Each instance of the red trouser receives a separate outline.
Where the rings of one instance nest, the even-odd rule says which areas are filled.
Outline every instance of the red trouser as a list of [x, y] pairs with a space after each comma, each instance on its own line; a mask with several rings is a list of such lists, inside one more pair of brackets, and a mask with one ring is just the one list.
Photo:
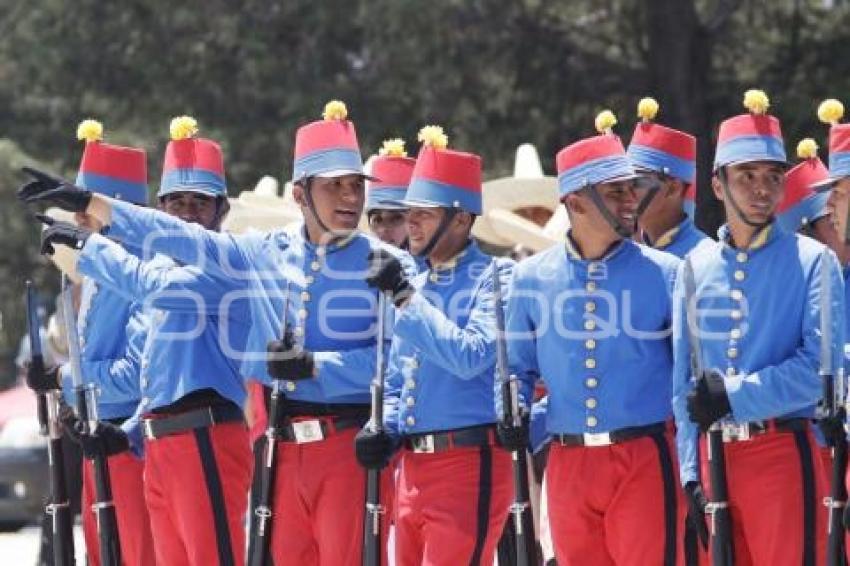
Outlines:
[[[773, 566], [823, 563], [825, 550], [826, 509], [821, 503], [826, 492], [821, 471], [821, 462], [811, 430], [796, 432], [768, 432], [747, 440], [724, 444], [734, 552], [736, 566], [769, 564]], [[704, 484], [710, 494], [710, 478], [704, 437], [701, 443], [701, 472]]]
[[565, 447], [556, 442], [551, 445], [546, 472], [546, 493], [552, 537], [558, 564], [562, 566], [649, 565], [671, 565], [683, 561], [682, 543], [685, 507], [680, 491], [672, 433], [644, 437], [605, 447]]
[[245, 520], [253, 461], [248, 438], [248, 430], [244, 423], [232, 422], [193, 430], [145, 441], [145, 495], [148, 505], [158, 564], [170, 566], [202, 566], [243, 564], [245, 559]]
[[[122, 563], [129, 566], [142, 565], [155, 565], [155, 559], [148, 511], [144, 499], [143, 474], [143, 460], [137, 458], [128, 452], [108, 457], [109, 477], [118, 525], [119, 538], [122, 556]], [[91, 507], [96, 495], [93, 466], [89, 460], [84, 459], [83, 466], [82, 519], [88, 562], [92, 566], [100, 566], [99, 542], [95, 514]]]
[[478, 447], [455, 448], [432, 454], [418, 454], [406, 450], [401, 457], [398, 483], [395, 525], [396, 565], [401, 566], [423, 565], [432, 566], [452, 566], [460, 564], [493, 565], [495, 549], [503, 530], [513, 496], [511, 454], [499, 447]]
[[[324, 440], [309, 443], [277, 442], [275, 484], [273, 503], [271, 552], [275, 566], [340, 566], [361, 564], [365, 499], [366, 474], [356, 461], [354, 451], [354, 438], [358, 429], [352, 428], [333, 433]], [[393, 489], [392, 480], [393, 470], [389, 467], [383, 472], [380, 490], [381, 502], [388, 510], [392, 508]], [[384, 557], [382, 563], [386, 564], [386, 538], [390, 519], [387, 512], [382, 519]]]

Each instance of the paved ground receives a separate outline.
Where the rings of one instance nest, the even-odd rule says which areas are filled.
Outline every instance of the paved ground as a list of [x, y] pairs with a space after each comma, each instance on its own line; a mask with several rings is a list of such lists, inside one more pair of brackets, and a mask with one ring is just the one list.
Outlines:
[[[0, 533], [0, 562], [5, 565], [12, 566], [32, 566], [36, 564], [40, 534], [40, 529], [35, 526], [27, 526], [19, 531], [12, 533]], [[75, 528], [75, 547], [78, 565], [84, 564], [84, 546], [81, 528], [78, 524]]]

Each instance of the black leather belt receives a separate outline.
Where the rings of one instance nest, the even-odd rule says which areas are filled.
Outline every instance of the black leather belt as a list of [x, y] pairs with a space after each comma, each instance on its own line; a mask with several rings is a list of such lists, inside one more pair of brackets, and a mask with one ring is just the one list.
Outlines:
[[362, 428], [368, 419], [364, 417], [342, 417], [318, 416], [314, 418], [306, 417], [300, 417], [277, 427], [276, 438], [284, 442], [305, 443], [317, 442], [325, 439], [340, 431], [355, 428]]
[[761, 435], [771, 432], [794, 432], [807, 430], [809, 423], [809, 419], [800, 417], [794, 418], [771, 419], [767, 420], [742, 423], [720, 423], [719, 427], [722, 433], [723, 441], [727, 443], [733, 442], [750, 440], [752, 437]]
[[149, 441], [194, 429], [206, 427], [224, 423], [244, 421], [244, 416], [242, 410], [234, 404], [224, 404], [195, 409], [181, 413], [155, 418], [142, 418], [142, 425], [143, 434]]
[[454, 430], [424, 434], [414, 434], [407, 436], [404, 440], [404, 447], [415, 453], [434, 453], [444, 451], [456, 447], [476, 447], [494, 445], [498, 444], [495, 424]]
[[667, 424], [662, 422], [643, 426], [625, 428], [607, 432], [575, 434], [553, 434], [553, 440], [566, 447], [582, 446], [589, 447], [608, 446], [621, 443], [643, 437], [650, 436], [657, 434], [663, 434], [667, 429]]

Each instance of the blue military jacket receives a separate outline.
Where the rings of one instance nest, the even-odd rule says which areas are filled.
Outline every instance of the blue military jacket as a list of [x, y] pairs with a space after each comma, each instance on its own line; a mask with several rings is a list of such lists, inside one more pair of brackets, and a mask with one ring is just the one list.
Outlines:
[[[123, 247], [101, 235], [93, 234], [87, 241], [81, 252], [78, 264], [78, 270], [116, 293], [139, 301], [150, 320], [141, 355], [138, 385], [141, 397], [140, 410], [144, 412], [171, 404], [193, 391], [210, 388], [241, 407], [246, 396], [237, 356], [244, 348], [250, 324], [249, 311], [236, 305], [231, 308], [223, 302], [226, 288], [220, 279], [212, 277], [196, 266], [183, 266], [160, 254], [146, 262], [126, 252]], [[101, 398], [107, 400], [126, 395], [127, 383], [117, 380], [101, 383]]]
[[[97, 399], [97, 411], [100, 419], [126, 418], [134, 413], [140, 399], [138, 380], [142, 345], [146, 331], [146, 321], [139, 305], [129, 298], [97, 283], [93, 278], [85, 277], [82, 283], [80, 308], [77, 317], [82, 376], [84, 384], [92, 384], [99, 393], [108, 390], [117, 392]], [[62, 366], [63, 391], [66, 402], [74, 406], [76, 399], [69, 363]]]
[[[722, 371], [732, 411], [731, 419], [739, 423], [781, 417], [813, 417], [815, 406], [822, 394], [822, 384], [818, 373], [820, 349], [820, 281], [822, 270], [827, 269], [832, 281], [833, 313], [844, 313], [844, 283], [835, 255], [810, 238], [785, 232], [774, 223], [763, 229], [746, 250], [730, 246], [728, 226], [720, 227], [719, 242], [705, 241], [689, 254], [695, 277], [696, 320], [704, 368]], [[686, 410], [686, 396], [693, 386], [690, 341], [686, 327], [685, 288], [680, 274], [675, 291], [674, 353], [675, 361], [673, 402], [677, 426], [677, 438], [682, 484], [698, 479], [697, 429]], [[835, 368], [843, 363], [844, 316], [833, 316], [831, 351]]]
[[704, 240], [708, 239], [708, 236], [698, 229], [689, 216], [685, 216], [687, 217], [679, 224], [660, 236], [656, 242], [650, 244], [653, 248], [667, 252], [676, 256], [682, 258], [688, 253], [697, 245]]
[[516, 269], [508, 304], [507, 321], [508, 355], [512, 371], [523, 381], [523, 398], [529, 400], [534, 381], [542, 375], [548, 391], [547, 431], [551, 433], [599, 433], [661, 422], [671, 418], [672, 360], [670, 324], [672, 315], [671, 292], [679, 259], [673, 256], [627, 240], [620, 241], [600, 260], [586, 260], [582, 258], [568, 236], [568, 244], [554, 246], [519, 263]]
[[496, 419], [493, 403], [494, 373], [496, 359], [495, 336], [495, 316], [492, 292], [493, 269], [497, 267], [503, 289], [508, 290], [513, 262], [507, 259], [494, 259], [484, 254], [473, 241], [448, 264], [431, 268], [417, 275], [412, 282], [417, 291], [408, 304], [397, 312], [387, 370], [385, 396], [385, 420], [388, 430], [397, 435], [457, 429], [470, 426], [494, 423]]
[[292, 326], [297, 341], [314, 354], [318, 370], [314, 379], [284, 383], [289, 399], [321, 403], [369, 403], [369, 382], [374, 375], [376, 348], [377, 292], [365, 283], [370, 250], [382, 248], [399, 257], [411, 275], [415, 270], [409, 255], [368, 235], [356, 233], [343, 241], [329, 245], [312, 244], [306, 237], [304, 225], [265, 234], [256, 232], [240, 235], [224, 234], [205, 230], [197, 224], [190, 224], [155, 210], [142, 209], [120, 201], [113, 201], [110, 235], [198, 268], [216, 286], [221, 310], [242, 309], [250, 313], [250, 330], [242, 347], [229, 348], [239, 360], [243, 375], [271, 383], [266, 368], [266, 344], [282, 335], [284, 305], [288, 305], [286, 323]]

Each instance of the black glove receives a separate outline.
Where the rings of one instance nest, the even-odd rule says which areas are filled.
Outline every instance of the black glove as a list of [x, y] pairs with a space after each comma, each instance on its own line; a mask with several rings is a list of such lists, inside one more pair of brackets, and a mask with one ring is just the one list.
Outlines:
[[55, 366], [46, 368], [42, 360], [37, 358], [34, 362], [27, 364], [26, 370], [27, 370], [26, 380], [27, 386], [37, 393], [45, 393], [52, 390], [57, 390], [61, 388], [59, 376], [59, 368]]
[[374, 287], [383, 292], [391, 293], [393, 303], [399, 308], [415, 291], [406, 276], [400, 260], [384, 249], [373, 249], [369, 254], [367, 259], [369, 266], [365, 281], [370, 287]]
[[527, 449], [529, 442], [529, 420], [526, 416], [520, 419], [521, 424], [518, 426], [501, 421], [497, 425], [497, 433], [501, 446], [511, 452], [525, 450]]
[[101, 454], [107, 457], [128, 451], [130, 446], [128, 436], [121, 428], [111, 423], [99, 420], [96, 427], [89, 435], [83, 434], [83, 423], [71, 408], [63, 404], [60, 409], [60, 419], [69, 437], [75, 442], [81, 446], [83, 454], [87, 459], [93, 459]]
[[384, 431], [376, 432], [372, 431], [367, 425], [356, 434], [355, 441], [355, 452], [358, 463], [365, 469], [381, 469], [387, 466], [390, 459], [398, 446], [394, 439]]
[[314, 378], [315, 372], [314, 355], [305, 349], [296, 348], [291, 328], [286, 328], [283, 339], [270, 341], [267, 345], [267, 370], [270, 376], [275, 379], [295, 381]]
[[41, 255], [52, 255], [55, 253], [54, 244], [58, 244], [65, 245], [73, 249], [81, 249], [90, 235], [90, 231], [67, 222], [58, 221], [48, 216], [39, 214], [35, 217], [49, 227], [43, 231], [41, 239]]
[[834, 447], [843, 442], [846, 442], [846, 434], [844, 426], [846, 415], [845, 409], [842, 407], [836, 410], [834, 415], [818, 419], [817, 424], [824, 437], [827, 446]]
[[22, 171], [35, 179], [20, 187], [17, 193], [17, 198], [26, 204], [41, 203], [56, 206], [70, 212], [82, 212], [86, 210], [92, 197], [92, 192], [81, 188], [49, 174], [29, 167], [23, 167]]
[[684, 492], [688, 507], [687, 520], [691, 527], [695, 529], [698, 538], [704, 550], [708, 551], [709, 538], [709, 534], [705, 515], [708, 502], [705, 496], [700, 483], [696, 481], [689, 481], [684, 487]]
[[691, 420], [699, 425], [704, 432], [717, 420], [731, 412], [731, 408], [722, 375], [714, 370], [704, 371], [702, 375], [698, 377], [694, 388], [687, 396], [687, 409]]

